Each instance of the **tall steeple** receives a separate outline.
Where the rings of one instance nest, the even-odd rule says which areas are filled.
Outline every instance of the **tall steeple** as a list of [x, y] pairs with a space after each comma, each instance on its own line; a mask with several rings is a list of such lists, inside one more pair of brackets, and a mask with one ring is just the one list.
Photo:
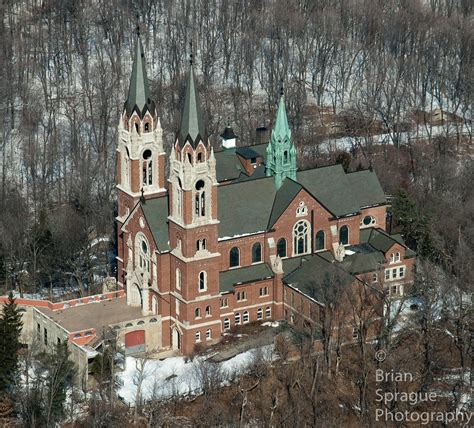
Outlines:
[[186, 91], [184, 107], [182, 112], [180, 129], [178, 135], [179, 142], [183, 145], [188, 141], [191, 145], [195, 149], [200, 141], [206, 144], [207, 135], [206, 134], [201, 112], [199, 96], [196, 87], [193, 67], [192, 54], [191, 56]]
[[266, 176], [275, 176], [275, 183], [278, 190], [286, 176], [296, 181], [296, 173], [297, 169], [296, 160], [296, 150], [292, 140], [292, 133], [288, 123], [285, 105], [285, 101], [282, 88], [281, 92], [277, 114], [275, 124], [273, 128], [270, 141], [267, 147], [267, 155]]
[[128, 94], [124, 107], [129, 117], [136, 111], [141, 120], [147, 111], [154, 116], [155, 110], [155, 103], [150, 98], [150, 93], [146, 70], [145, 57], [143, 52], [143, 48], [139, 32], [137, 30], [137, 39], [135, 49], [134, 59]]

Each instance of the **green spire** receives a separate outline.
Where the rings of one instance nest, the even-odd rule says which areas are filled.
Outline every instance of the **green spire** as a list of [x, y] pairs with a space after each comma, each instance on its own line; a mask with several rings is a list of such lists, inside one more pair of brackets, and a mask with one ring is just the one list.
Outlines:
[[134, 59], [127, 100], [124, 107], [127, 111], [128, 116], [131, 116], [134, 110], [142, 119], [147, 110], [154, 114], [155, 108], [155, 104], [150, 98], [150, 93], [145, 64], [145, 58], [139, 33], [137, 33], [137, 42], [136, 42]]
[[285, 178], [288, 177], [296, 181], [296, 174], [297, 170], [296, 161], [296, 149], [292, 141], [292, 134], [288, 124], [284, 97], [281, 93], [275, 124], [271, 135], [271, 139], [267, 147], [266, 176], [275, 176], [275, 184], [278, 190], [280, 188]]
[[196, 89], [192, 59], [191, 55], [190, 66], [186, 90], [185, 101], [181, 119], [181, 124], [178, 138], [183, 145], [187, 140], [195, 148], [200, 141], [205, 142], [206, 136], [202, 118], [198, 93]]
[[280, 97], [279, 103], [275, 125], [272, 131], [272, 139], [274, 138], [277, 140], [284, 141], [286, 138], [291, 139], [291, 131], [289, 128], [287, 116], [286, 112], [284, 96], [282, 94]]

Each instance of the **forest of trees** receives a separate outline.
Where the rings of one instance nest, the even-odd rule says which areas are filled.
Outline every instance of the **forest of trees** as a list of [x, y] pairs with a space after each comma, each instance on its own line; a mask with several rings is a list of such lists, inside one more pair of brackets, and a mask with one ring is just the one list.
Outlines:
[[[439, 387], [439, 373], [447, 368], [457, 371], [449, 400], [438, 404], [443, 410], [459, 407], [467, 370], [472, 378], [474, 235], [474, 165], [471, 128], [474, 79], [474, 3], [467, 0], [4, 0], [0, 4], [0, 295], [6, 291], [37, 292], [44, 286], [93, 285], [96, 263], [107, 266], [105, 274], [114, 274], [105, 253], [114, 247], [116, 129], [127, 92], [137, 24], [144, 44], [151, 87], [158, 108], [168, 149], [175, 136], [183, 94], [183, 81], [192, 44], [209, 134], [214, 144], [226, 123], [231, 123], [243, 144], [255, 143], [255, 127], [271, 125], [280, 86], [284, 85], [288, 113], [299, 155], [299, 169], [340, 161], [346, 170], [374, 167], [386, 193], [393, 196], [391, 225], [419, 255], [413, 292], [424, 300], [415, 324], [391, 341], [389, 331], [381, 331], [379, 339], [390, 355], [385, 368], [403, 367], [421, 374], [416, 385], [421, 391]], [[344, 350], [328, 343], [322, 354], [309, 353], [309, 340], [296, 341], [302, 357], [290, 365], [282, 343], [276, 363], [257, 361], [250, 372], [225, 389], [207, 383], [204, 396], [185, 401], [180, 398], [153, 401], [132, 412], [100, 391], [91, 395], [79, 426], [183, 426], [217, 424], [273, 426], [371, 426], [375, 401], [373, 373], [377, 366], [362, 333], [355, 345]], [[27, 426], [53, 426], [75, 410], [63, 408], [75, 369], [67, 363], [67, 351], [61, 347], [35, 365], [36, 377], [29, 379], [31, 354], [10, 355], [0, 367], [0, 403], [0, 418], [15, 411]], [[20, 347], [17, 338], [21, 329], [12, 298], [0, 321], [0, 350]], [[360, 137], [359, 150], [346, 153], [320, 151], [321, 142], [333, 133]], [[441, 135], [431, 135], [423, 115], [438, 108], [456, 115], [456, 125]], [[421, 122], [428, 129], [427, 137], [399, 144], [401, 133]], [[392, 144], [376, 145], [371, 137], [376, 132], [388, 134]], [[296, 337], [312, 337], [312, 332], [297, 332]], [[110, 247], [94, 245], [101, 237]], [[388, 391], [398, 386], [388, 382], [383, 387]], [[17, 386], [19, 374], [27, 379]], [[13, 319], [6, 331], [8, 313]], [[364, 312], [362, 304], [352, 310]]]
[[[387, 193], [392, 195], [401, 185], [409, 188], [419, 211], [441, 212], [443, 204], [450, 212], [454, 206], [441, 192], [450, 198], [459, 197], [472, 177], [472, 164], [463, 165], [453, 153], [448, 135], [428, 138], [429, 148], [397, 144], [399, 133], [412, 125], [418, 113], [440, 108], [461, 118], [463, 137], [471, 148], [470, 124], [473, 92], [473, 49], [472, 2], [468, 0], [297, 0], [293, 1], [101, 0], [4, 0], [0, 5], [1, 69], [0, 90], [1, 135], [0, 204], [0, 286], [33, 292], [44, 286], [94, 283], [93, 262], [104, 255], [104, 248], [91, 245], [95, 237], [113, 237], [116, 128], [126, 95], [137, 23], [143, 38], [151, 87], [165, 132], [167, 148], [174, 137], [181, 107], [183, 80], [192, 41], [209, 131], [212, 140], [230, 121], [245, 144], [254, 143], [256, 126], [270, 126], [280, 85], [284, 85], [288, 110], [301, 168], [333, 161], [335, 153], [322, 153], [317, 146], [328, 132], [328, 126], [319, 126], [318, 113], [329, 109], [342, 125], [341, 133], [365, 136], [360, 159], [348, 162], [349, 168], [374, 166]], [[466, 204], [454, 204], [460, 209], [435, 228], [442, 236], [434, 240], [451, 264], [458, 245], [472, 245], [472, 227], [463, 213]], [[394, 145], [377, 151], [369, 138], [375, 130], [389, 134]], [[457, 149], [462, 139], [457, 128], [453, 134]], [[452, 222], [453, 216], [460, 216], [461, 223]]]

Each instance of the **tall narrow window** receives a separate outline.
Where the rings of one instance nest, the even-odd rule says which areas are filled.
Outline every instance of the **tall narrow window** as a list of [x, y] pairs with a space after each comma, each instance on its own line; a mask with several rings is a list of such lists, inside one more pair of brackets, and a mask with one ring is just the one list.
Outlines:
[[225, 318], [224, 320], [223, 327], [224, 325], [224, 330], [229, 330], [230, 328], [230, 322], [229, 318]]
[[142, 169], [142, 177], [143, 185], [152, 185], [153, 183], [153, 173], [152, 158], [152, 154], [151, 150], [146, 149], [143, 154]]
[[293, 237], [294, 241], [293, 244], [294, 248], [293, 250], [295, 255], [304, 254], [308, 252], [309, 244], [309, 227], [307, 221], [300, 221], [295, 224], [293, 231]]
[[262, 258], [261, 249], [261, 244], [258, 242], [254, 244], [252, 248], [252, 263], [256, 263], [261, 262]]
[[148, 244], [146, 239], [142, 233], [138, 234], [136, 239], [137, 243], [136, 245], [137, 257], [136, 259], [138, 263], [139, 268], [145, 271], [150, 272], [150, 253]]
[[340, 243], [343, 245], [347, 245], [349, 242], [349, 231], [348, 226], [345, 225], [340, 228], [339, 237]]
[[205, 291], [207, 288], [207, 276], [205, 271], [203, 271], [199, 273], [199, 291]]
[[286, 149], [284, 152], [284, 163], [287, 163], [288, 161], [288, 152]]
[[205, 216], [206, 210], [205, 206], [206, 202], [206, 198], [204, 188], [205, 188], [205, 184], [203, 180], [198, 180], [195, 185], [196, 192], [195, 199], [195, 213], [197, 217], [200, 217]]
[[176, 289], [179, 290], [181, 289], [181, 270], [178, 268], [176, 268], [175, 276], [175, 281]]
[[262, 320], [263, 318], [263, 310], [260, 306], [260, 308], [258, 308], [257, 313], [257, 320]]
[[316, 237], [316, 250], [323, 250], [325, 247], [325, 236], [324, 231], [321, 230], [317, 232]]
[[286, 239], [284, 238], [280, 238], [277, 243], [277, 254], [282, 258], [286, 257], [287, 255], [287, 246]]
[[240, 265], [240, 252], [238, 247], [233, 247], [230, 251], [230, 258], [229, 263], [230, 261], [230, 267], [236, 267]]

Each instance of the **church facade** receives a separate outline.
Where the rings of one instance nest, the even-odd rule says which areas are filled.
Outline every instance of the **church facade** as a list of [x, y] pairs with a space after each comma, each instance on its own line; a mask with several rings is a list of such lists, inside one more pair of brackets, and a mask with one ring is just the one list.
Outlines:
[[[398, 235], [391, 236], [385, 231], [387, 201], [375, 173], [369, 170], [346, 174], [340, 165], [298, 171], [296, 150], [287, 118], [283, 93], [280, 98], [276, 119], [268, 142], [236, 147], [237, 137], [229, 126], [222, 134], [222, 148], [214, 150], [210, 144], [201, 112], [199, 97], [192, 62], [189, 71], [180, 127], [170, 154], [163, 149], [163, 133], [155, 104], [150, 97], [143, 48], [138, 38], [128, 96], [119, 125], [117, 155], [118, 229], [118, 287], [125, 289], [127, 306], [140, 308], [143, 317], [155, 316], [155, 333], [149, 328], [132, 332], [124, 345], [152, 351], [148, 344], [153, 342], [156, 351], [170, 349], [185, 354], [193, 353], [194, 347], [215, 343], [235, 325], [285, 319], [292, 323], [296, 315], [312, 322], [319, 318], [322, 304], [313, 285], [324, 275], [335, 270], [342, 273], [348, 284], [358, 281], [367, 285], [382, 284], [391, 296], [401, 295], [411, 279], [415, 255]], [[145, 336], [154, 334], [161, 339], [159, 344]]]

